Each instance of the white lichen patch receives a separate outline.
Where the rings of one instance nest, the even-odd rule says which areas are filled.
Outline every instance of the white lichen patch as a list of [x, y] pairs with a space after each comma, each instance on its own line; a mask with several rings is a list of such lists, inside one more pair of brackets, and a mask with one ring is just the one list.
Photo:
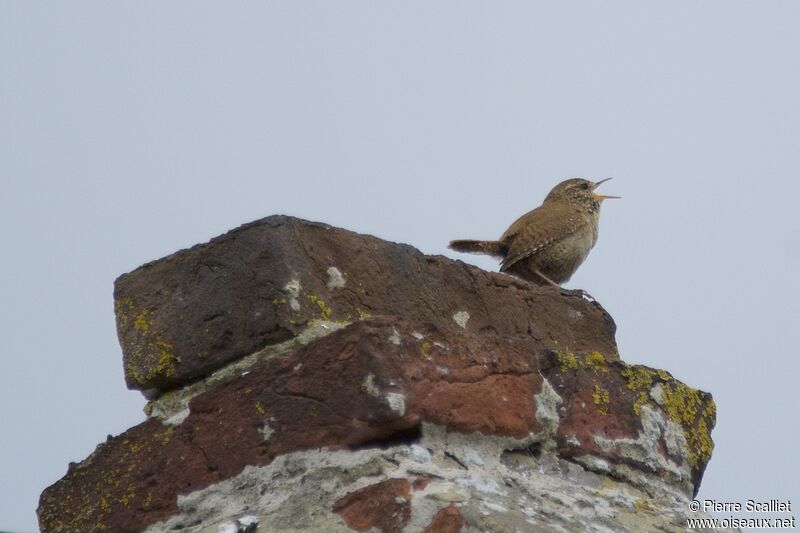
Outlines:
[[402, 344], [402, 340], [399, 334], [395, 328], [393, 328], [393, 333], [389, 336], [388, 340], [393, 344], [398, 346]]
[[557, 432], [560, 420], [558, 412], [558, 408], [563, 402], [562, 398], [558, 395], [550, 384], [548, 380], [542, 377], [542, 385], [540, 393], [534, 396], [536, 404], [536, 417], [543, 426], [543, 449], [549, 449], [555, 446], [554, 437]]
[[666, 420], [666, 425], [663, 436], [667, 451], [672, 457], [680, 457], [684, 460], [688, 459], [688, 444], [687, 444], [684, 432], [681, 426], [670, 419]]
[[368, 394], [373, 397], [380, 397], [380, 390], [375, 383], [375, 377], [373, 373], [368, 373], [363, 381], [361, 385], [361, 389]]
[[173, 414], [164, 420], [165, 423], [172, 426], [178, 426], [189, 416], [190, 412], [189, 408], [187, 407]]
[[401, 416], [405, 416], [406, 409], [405, 396], [400, 393], [390, 392], [386, 394], [386, 401], [390, 408]]
[[328, 278], [327, 285], [329, 290], [337, 289], [345, 287], [346, 282], [340, 270], [336, 266], [332, 266], [327, 269]]
[[411, 334], [411, 336], [415, 338], [416, 340], [420, 341], [424, 339], [424, 336], [420, 333], [416, 331], [412, 331]]
[[452, 315], [452, 318], [456, 324], [460, 326], [461, 328], [466, 329], [466, 325], [470, 318], [470, 314], [466, 311], [458, 311]]
[[[406, 409], [406, 398], [402, 393], [392, 392], [388, 392], [384, 397], [385, 402], [390, 408], [401, 416], [405, 415]], [[375, 375], [369, 372], [365, 377], [361, 385], [361, 390], [365, 392], [370, 396], [377, 398], [381, 396], [381, 391], [375, 382]]]
[[270, 440], [271, 436], [275, 434], [275, 430], [265, 421], [262, 425], [259, 430], [259, 434], [260, 432], [264, 438], [265, 441]]
[[302, 287], [300, 281], [296, 279], [291, 279], [284, 287], [284, 291], [287, 295], [289, 299], [289, 304], [291, 309], [296, 312], [299, 312], [301, 308], [299, 301], [299, 297]]
[[568, 308], [566, 312], [567, 316], [570, 321], [574, 323], [579, 321], [583, 319], [583, 313], [580, 311], [576, 309], [570, 308]]
[[665, 400], [664, 397], [664, 391], [663, 387], [661, 383], [658, 383], [652, 387], [649, 394], [651, 398], [655, 401], [658, 406], [664, 407]]

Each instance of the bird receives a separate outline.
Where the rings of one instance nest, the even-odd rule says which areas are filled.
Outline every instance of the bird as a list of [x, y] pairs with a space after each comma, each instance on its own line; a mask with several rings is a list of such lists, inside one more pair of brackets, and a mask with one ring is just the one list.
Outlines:
[[496, 241], [468, 240], [454, 240], [449, 243], [449, 248], [457, 252], [487, 254], [501, 259], [500, 271], [511, 274], [539, 285], [552, 285], [560, 288], [562, 283], [567, 282], [586, 258], [597, 241], [600, 209], [603, 200], [621, 197], [595, 194], [596, 187], [612, 178], [603, 179], [596, 182], [580, 178], [572, 178], [561, 182], [550, 191], [541, 205], [518, 218]]

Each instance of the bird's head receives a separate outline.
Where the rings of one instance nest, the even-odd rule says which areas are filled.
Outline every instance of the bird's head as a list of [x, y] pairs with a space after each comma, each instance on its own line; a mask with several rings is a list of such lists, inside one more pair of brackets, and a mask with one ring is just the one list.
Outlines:
[[555, 186], [550, 192], [545, 199], [545, 203], [555, 201], [563, 202], [564, 201], [574, 204], [586, 206], [594, 210], [599, 208], [601, 202], [606, 199], [610, 199], [621, 198], [617, 196], [601, 195], [595, 193], [595, 189], [601, 184], [612, 178], [607, 178], [594, 182], [580, 178], [573, 178], [564, 181]]

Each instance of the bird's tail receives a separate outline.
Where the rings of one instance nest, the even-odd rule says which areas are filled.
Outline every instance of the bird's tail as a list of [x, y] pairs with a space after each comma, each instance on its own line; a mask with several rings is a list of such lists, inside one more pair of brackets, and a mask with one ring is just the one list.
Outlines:
[[498, 257], [502, 257], [506, 255], [508, 249], [506, 245], [500, 241], [461, 240], [454, 240], [449, 243], [449, 248], [462, 253], [471, 253], [486, 254]]

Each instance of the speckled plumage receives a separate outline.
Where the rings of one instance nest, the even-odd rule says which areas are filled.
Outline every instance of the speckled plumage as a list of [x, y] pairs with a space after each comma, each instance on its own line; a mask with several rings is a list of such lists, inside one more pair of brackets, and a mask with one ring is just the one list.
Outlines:
[[588, 180], [574, 178], [562, 182], [553, 188], [540, 206], [517, 219], [504, 233], [498, 241], [457, 240], [450, 243], [450, 249], [471, 253], [485, 253], [502, 258], [501, 270], [541, 285], [550, 283], [559, 284], [568, 281], [585, 259], [597, 240], [600, 205], [604, 199], [613, 197], [594, 194], [594, 190], [603, 180], [596, 183]]

